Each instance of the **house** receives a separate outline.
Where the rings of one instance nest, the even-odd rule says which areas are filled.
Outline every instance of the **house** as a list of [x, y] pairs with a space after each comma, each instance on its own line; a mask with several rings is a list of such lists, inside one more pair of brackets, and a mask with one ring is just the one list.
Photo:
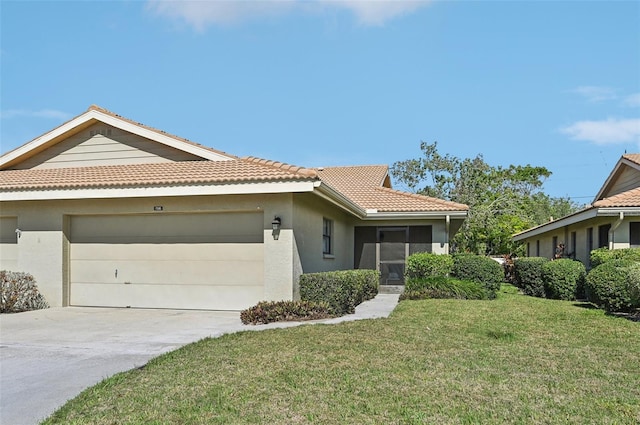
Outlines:
[[32, 273], [50, 305], [235, 310], [246, 308], [262, 300], [289, 300], [298, 298], [297, 280], [301, 273], [358, 268], [379, 269], [383, 284], [402, 284], [405, 257], [416, 251], [448, 253], [449, 241], [467, 216], [467, 205], [392, 190], [387, 166], [305, 168], [252, 157], [239, 158], [138, 123], [93, 105], [87, 111], [56, 128], [0, 157], [0, 269]]
[[640, 247], [640, 154], [625, 154], [619, 160], [597, 194], [592, 204], [573, 214], [549, 222], [514, 235], [514, 240], [526, 243], [527, 256], [553, 257], [556, 249], [560, 244], [564, 244], [564, 256], [577, 259], [589, 266], [590, 252], [594, 249], [604, 247], [611, 249], [619, 249], [633, 247]]

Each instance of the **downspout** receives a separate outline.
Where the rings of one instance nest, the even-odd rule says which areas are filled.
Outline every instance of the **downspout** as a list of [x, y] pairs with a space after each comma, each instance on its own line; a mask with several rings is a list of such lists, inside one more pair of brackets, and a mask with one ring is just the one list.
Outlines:
[[449, 254], [450, 244], [450, 215], [446, 215], [445, 222], [445, 239], [446, 243], [445, 250], [445, 254]]
[[609, 238], [609, 250], [613, 250], [614, 248], [614, 235], [615, 231], [623, 221], [624, 219], [624, 212], [621, 211], [619, 214], [619, 218], [618, 219], [611, 227], [609, 231], [608, 240]]

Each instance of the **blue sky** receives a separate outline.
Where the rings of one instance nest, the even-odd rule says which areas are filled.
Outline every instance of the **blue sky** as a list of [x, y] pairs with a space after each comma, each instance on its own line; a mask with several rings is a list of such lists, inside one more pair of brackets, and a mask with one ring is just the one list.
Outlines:
[[640, 1], [459, 1], [437, 2], [328, 0], [286, 1], [60, 1], [0, 1], [1, 45], [0, 140], [2, 153], [23, 144], [97, 104], [123, 116], [238, 156], [256, 156], [304, 166], [384, 164], [420, 156], [419, 141], [438, 141], [439, 151], [464, 158], [482, 154], [490, 165], [528, 164], [547, 167], [554, 173], [545, 183], [545, 192], [553, 196], [568, 196], [580, 203], [590, 202], [623, 152], [640, 152]]

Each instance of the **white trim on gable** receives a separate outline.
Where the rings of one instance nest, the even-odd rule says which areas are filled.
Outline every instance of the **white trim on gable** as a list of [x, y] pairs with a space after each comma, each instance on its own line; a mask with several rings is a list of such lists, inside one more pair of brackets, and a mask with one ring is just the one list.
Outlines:
[[140, 126], [97, 110], [91, 109], [56, 128], [0, 157], [0, 169], [7, 164], [11, 163], [44, 145], [52, 140], [62, 136], [75, 128], [94, 120], [104, 123], [128, 132], [151, 140], [176, 149], [213, 161], [222, 161], [236, 159], [232, 156], [218, 153], [204, 147], [201, 147], [149, 129]]
[[613, 169], [609, 175], [600, 189], [592, 203], [594, 203], [606, 197], [606, 192], [610, 187], [618, 175], [620, 171], [623, 166], [627, 166], [636, 170], [640, 171], [640, 165], [634, 162], [629, 160], [622, 156]]

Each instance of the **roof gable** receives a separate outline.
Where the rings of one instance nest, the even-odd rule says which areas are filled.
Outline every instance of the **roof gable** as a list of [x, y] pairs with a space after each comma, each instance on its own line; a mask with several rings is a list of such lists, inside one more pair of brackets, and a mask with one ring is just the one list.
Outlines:
[[[126, 151], [144, 152], [146, 155], [138, 155], [138, 162], [135, 154], [129, 157], [133, 160], [123, 162], [120, 157], [120, 163], [169, 161], [174, 160], [208, 160], [217, 161], [234, 159], [234, 156], [206, 147], [122, 117], [97, 106], [92, 105], [87, 111], [29, 142], [5, 154], [0, 157], [0, 169], [31, 168], [40, 166], [45, 168], [56, 167], [56, 163], [59, 167], [82, 166], [83, 151], [92, 152], [91, 158], [96, 159], [96, 151], [90, 148], [97, 141], [89, 139], [102, 137], [102, 142], [111, 141], [111, 147], [97, 156], [103, 160], [117, 154], [126, 157]], [[81, 160], [73, 166], [67, 161], [74, 156]], [[69, 156], [63, 160], [55, 157], [66, 152]], [[115, 140], [117, 132], [121, 140]], [[126, 147], [119, 150], [117, 144]], [[74, 153], [69, 151], [80, 146]], [[98, 162], [91, 165], [100, 165]]]
[[608, 177], [593, 201], [594, 204], [601, 200], [615, 196], [636, 188], [640, 187], [640, 154], [625, 154], [620, 159]]

